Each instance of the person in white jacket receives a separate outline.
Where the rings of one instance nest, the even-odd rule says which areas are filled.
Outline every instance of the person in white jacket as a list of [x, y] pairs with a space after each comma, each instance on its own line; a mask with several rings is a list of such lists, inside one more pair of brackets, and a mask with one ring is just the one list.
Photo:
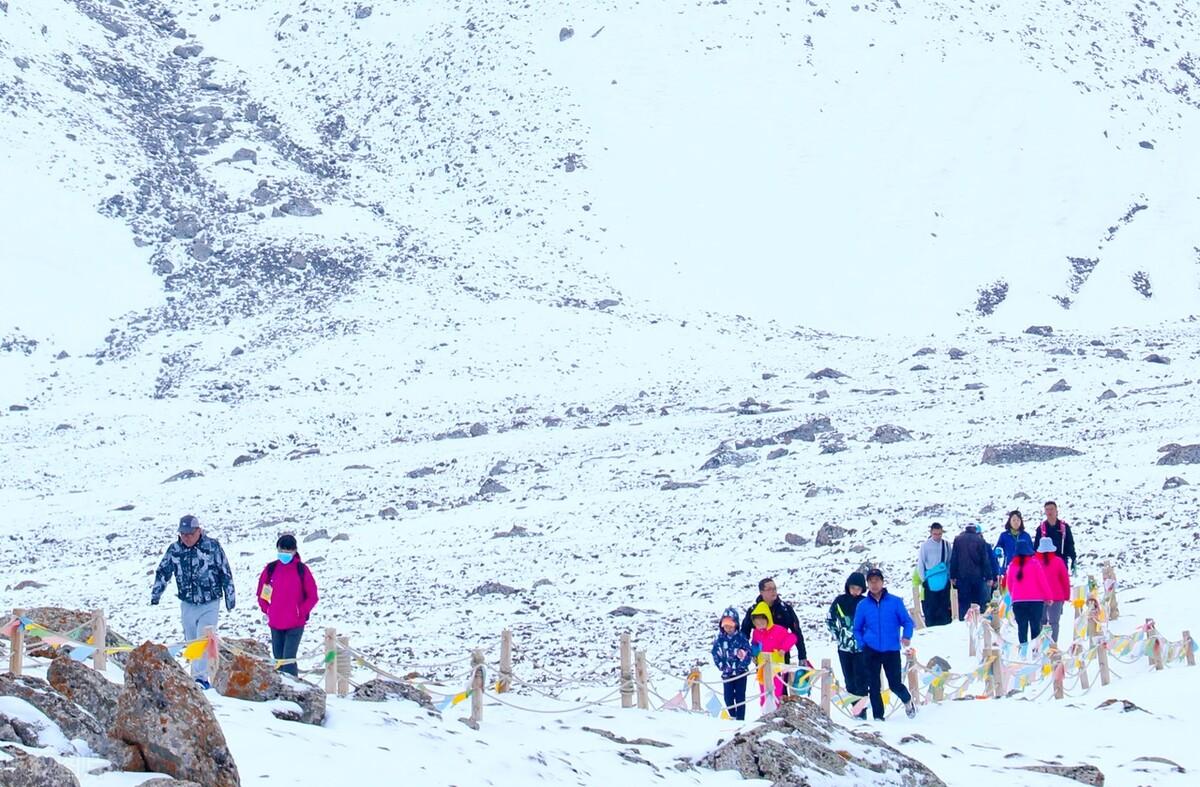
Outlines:
[[943, 526], [935, 521], [930, 528], [930, 537], [920, 546], [917, 564], [917, 571], [923, 586], [922, 610], [927, 626], [947, 625], [951, 622], [949, 567], [953, 546], [943, 538]]

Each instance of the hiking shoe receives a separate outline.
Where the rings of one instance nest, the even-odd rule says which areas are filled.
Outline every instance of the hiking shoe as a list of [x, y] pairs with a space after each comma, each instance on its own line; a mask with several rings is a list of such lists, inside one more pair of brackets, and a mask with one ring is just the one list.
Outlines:
[[905, 703], [905, 708], [906, 716], [911, 719], [914, 718], [917, 712], [917, 709], [914, 701], [910, 700], [909, 702]]
[[201, 678], [196, 678], [195, 681], [201, 688], [203, 690], [208, 690], [212, 688], [208, 680]]

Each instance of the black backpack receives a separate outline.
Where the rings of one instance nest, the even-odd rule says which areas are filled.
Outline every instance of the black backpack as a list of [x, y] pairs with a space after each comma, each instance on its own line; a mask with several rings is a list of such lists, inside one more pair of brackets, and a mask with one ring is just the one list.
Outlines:
[[[302, 561], [297, 560], [298, 575], [301, 583], [301, 602], [305, 601], [307, 597], [306, 586], [304, 581], [305, 565]], [[266, 582], [264, 583], [269, 585], [275, 569], [281, 563], [278, 559], [268, 564], [266, 568]]]

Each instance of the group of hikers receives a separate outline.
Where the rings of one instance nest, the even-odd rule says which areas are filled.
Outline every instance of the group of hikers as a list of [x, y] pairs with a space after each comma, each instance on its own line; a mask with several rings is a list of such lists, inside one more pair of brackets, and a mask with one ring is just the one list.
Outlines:
[[[207, 626], [216, 630], [222, 596], [228, 611], [235, 609], [236, 590], [229, 562], [219, 542], [204, 534], [200, 521], [190, 513], [180, 519], [177, 538], [167, 549], [157, 569], [150, 604], [157, 605], [169, 581], [174, 578], [180, 603], [184, 638], [190, 642], [201, 638]], [[311, 570], [300, 558], [294, 534], [284, 533], [276, 541], [276, 559], [267, 563], [257, 580], [256, 597], [271, 633], [272, 653], [279, 671], [298, 676], [296, 660], [305, 625], [318, 600], [318, 589]], [[207, 656], [192, 661], [192, 676], [203, 689], [209, 689]]]
[[[963, 620], [973, 603], [984, 610], [995, 593], [1009, 594], [1021, 644], [1026, 642], [1046, 625], [1057, 642], [1063, 603], [1071, 598], [1069, 570], [1074, 572], [1076, 555], [1072, 531], [1058, 516], [1057, 504], [1050, 500], [1044, 504], [1045, 519], [1037, 529], [1037, 544], [1026, 530], [1020, 511], [1010, 511], [994, 547], [989, 547], [976, 524], [967, 525], [951, 544], [945, 542], [943, 525], [932, 523], [929, 538], [920, 546], [914, 581], [921, 583], [923, 616], [930, 627], [952, 623], [950, 588], [957, 588], [959, 620]], [[903, 704], [909, 719], [916, 715], [916, 706], [901, 674], [901, 650], [909, 646], [915, 624], [901, 597], [888, 593], [882, 571], [876, 567], [852, 573], [828, 610], [826, 624], [835, 641], [847, 693], [868, 698], [874, 720], [884, 720], [883, 679]], [[714, 663], [722, 674], [725, 708], [732, 719], [745, 720], [747, 678], [756, 664], [762, 705], [767, 695], [762, 668], [763, 663], [790, 664], [793, 647], [800, 663], [811, 668], [798, 618], [792, 606], [780, 598], [774, 580], [768, 577], [758, 582], [759, 596], [742, 619], [732, 606], [722, 614], [711, 650]], [[794, 687], [785, 674], [776, 673], [771, 691], [781, 699]], [[856, 703], [855, 716], [866, 719], [866, 707]]]

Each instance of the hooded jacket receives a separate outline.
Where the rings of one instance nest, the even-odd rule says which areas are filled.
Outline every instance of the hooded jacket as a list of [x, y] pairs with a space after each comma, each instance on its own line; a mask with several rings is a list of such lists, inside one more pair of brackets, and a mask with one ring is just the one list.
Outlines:
[[318, 600], [318, 589], [310, 567], [302, 563], [298, 554], [288, 565], [275, 560], [268, 580], [268, 573], [271, 564], [264, 568], [259, 578], [256, 593], [260, 609], [267, 615], [269, 628], [285, 630], [304, 626]]
[[1049, 537], [1053, 541], [1058, 555], [1065, 561], [1069, 561], [1069, 567], [1074, 571], [1076, 560], [1076, 551], [1072, 532], [1068, 524], [1060, 518], [1052, 527], [1047, 521], [1043, 521], [1037, 531], [1039, 539], [1043, 537]]
[[1065, 602], [1071, 599], [1071, 590], [1070, 579], [1065, 561], [1058, 558], [1054, 553], [1039, 553], [1034, 559], [1042, 569], [1046, 593], [1045, 602]]
[[[774, 624], [781, 626], [790, 632], [795, 638], [795, 646], [801, 661], [808, 659], [803, 635], [800, 628], [798, 617], [790, 604], [777, 597], [774, 603], [770, 605], [770, 610]], [[751, 606], [742, 620], [741, 631], [744, 636], [750, 639], [753, 629], [751, 615], [758, 605], [764, 603], [760, 594]], [[788, 661], [788, 653], [783, 660]]]
[[866, 584], [864, 576], [861, 572], [853, 572], [844, 584], [844, 593], [836, 597], [830, 607], [826, 623], [828, 629], [833, 636], [840, 652], [855, 653], [860, 651], [853, 632], [855, 612], [864, 595], [855, 596], [850, 594], [850, 587], [854, 585], [863, 589], [863, 595], [866, 591]]
[[953, 545], [950, 566], [950, 578], [955, 581], [967, 583], [984, 581], [995, 577], [998, 572], [992, 568], [997, 562], [994, 555], [980, 534], [972, 528], [966, 530], [955, 538]]
[[1006, 570], [1015, 556], [1019, 543], [1028, 543], [1032, 549], [1034, 545], [1031, 536], [1023, 527], [1014, 534], [1006, 524], [1004, 530], [994, 545], [1001, 550], [1004, 557], [999, 569]]
[[[747, 673], [751, 662], [751, 642], [741, 633], [739, 614], [735, 608], [731, 607], [726, 609], [717, 623], [718, 632], [711, 649], [713, 661], [724, 679]], [[726, 617], [731, 618], [736, 626], [733, 634], [726, 634], [721, 627], [721, 621]]]
[[231, 569], [225, 554], [218, 541], [202, 534], [196, 544], [189, 548], [177, 539], [168, 547], [157, 569], [151, 596], [151, 604], [158, 604], [168, 582], [174, 577], [176, 583], [178, 599], [196, 605], [206, 604], [224, 597], [227, 610], [235, 608], [236, 594]]
[[[1047, 600], [1047, 592], [1043, 568], [1039, 560], [1033, 554], [1019, 555], [1010, 562], [1006, 575], [1006, 586], [1013, 602], [1034, 602]], [[1023, 551], [1032, 552], [1031, 548]]]
[[782, 663], [786, 654], [796, 643], [796, 636], [781, 625], [775, 624], [771, 609], [766, 603], [761, 601], [751, 610], [751, 615], [765, 615], [767, 619], [767, 627], [763, 629], [754, 628], [750, 640], [752, 644], [760, 646], [760, 652], [758, 656], [758, 663], [762, 665], [768, 657], [774, 662]]
[[856, 610], [854, 622], [854, 636], [860, 648], [868, 647], [879, 652], [899, 651], [901, 647], [901, 639], [912, 639], [914, 624], [901, 598], [892, 595], [884, 588], [879, 599], [875, 599], [868, 593], [864, 595]]

